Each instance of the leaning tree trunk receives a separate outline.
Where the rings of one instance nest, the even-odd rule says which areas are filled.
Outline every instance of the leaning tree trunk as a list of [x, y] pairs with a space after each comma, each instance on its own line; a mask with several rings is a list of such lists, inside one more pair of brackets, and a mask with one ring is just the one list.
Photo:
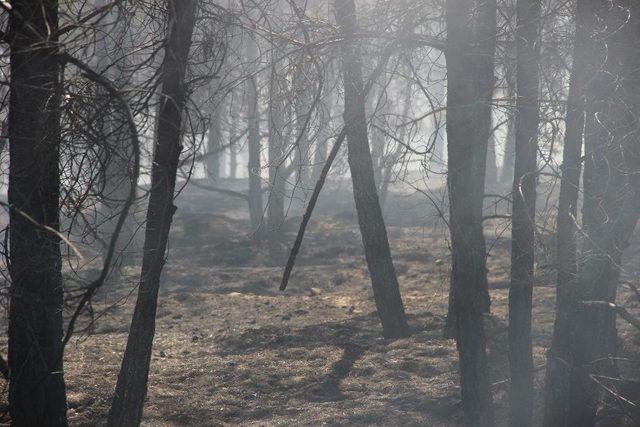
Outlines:
[[173, 203], [177, 170], [181, 151], [182, 117], [186, 100], [185, 73], [198, 4], [197, 0], [167, 0], [168, 28], [164, 61], [162, 65], [162, 102], [159, 113], [156, 144], [153, 161], [151, 190], [149, 199], [143, 261], [137, 300], [121, 369], [119, 374], [113, 403], [108, 418], [108, 426], [140, 425], [147, 388], [150, 359], [154, 335], [158, 293], [170, 227], [176, 208]]
[[531, 332], [532, 297], [534, 277], [534, 240], [536, 189], [537, 178], [536, 174], [539, 116], [539, 39], [541, 0], [518, 0], [516, 36], [517, 44], [517, 69], [516, 74], [517, 96], [516, 103], [515, 144], [516, 150], [513, 186], [511, 271], [511, 284], [509, 294], [509, 355], [511, 384], [510, 393], [510, 421], [512, 426], [531, 426], [533, 419], [534, 379]]
[[357, 26], [355, 5], [353, 0], [335, 0], [335, 9], [336, 21], [342, 27], [345, 37], [342, 49], [343, 65], [343, 85], [345, 92], [345, 101], [344, 119], [348, 148], [348, 160], [352, 177], [354, 197], [368, 266], [371, 277], [374, 296], [379, 316], [381, 320], [385, 337], [392, 338], [406, 337], [410, 334], [399, 289], [396, 273], [392, 261], [386, 230], [378, 197], [368, 139], [363, 86], [361, 55], [358, 41], [355, 37]]
[[8, 198], [11, 209], [9, 214], [10, 234], [9, 270], [11, 278], [9, 320], [8, 362], [10, 371], [9, 386], [9, 398], [12, 426], [66, 425], [66, 399], [62, 360], [62, 317], [63, 295], [61, 272], [61, 255], [58, 235], [60, 183], [59, 170], [61, 73], [56, 53], [58, 26], [58, 6], [57, 1], [30, 0], [12, 3], [13, 9], [9, 16], [10, 69], [9, 144], [10, 168]]
[[496, 31], [496, 5], [494, 0], [446, 0], [447, 46], [446, 56], [448, 81], [447, 97], [448, 185], [450, 205], [450, 225], [452, 256], [452, 300], [450, 304], [453, 317], [459, 358], [461, 391], [465, 423], [471, 426], [492, 426], [494, 421], [486, 355], [484, 316], [488, 312], [489, 302], [486, 274], [486, 251], [482, 225], [486, 151], [491, 128], [491, 101], [494, 79], [493, 63]]
[[587, 82], [591, 80], [594, 70], [595, 53], [590, 39], [595, 27], [595, 1], [578, 1], [576, 12], [576, 28], [574, 49], [566, 116], [566, 126], [563, 150], [563, 158], [556, 231], [557, 268], [556, 313], [552, 342], [548, 353], [545, 386], [544, 426], [566, 426], [567, 406], [571, 367], [566, 363], [571, 357], [573, 345], [573, 327], [575, 320], [576, 281], [577, 271], [576, 256], [577, 212], [583, 140], [585, 104], [585, 93]]

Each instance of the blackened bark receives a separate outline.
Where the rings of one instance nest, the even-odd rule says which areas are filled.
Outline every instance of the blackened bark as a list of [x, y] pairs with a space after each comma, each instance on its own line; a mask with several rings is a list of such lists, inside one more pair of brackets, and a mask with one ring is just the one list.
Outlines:
[[484, 317], [489, 305], [486, 274], [486, 251], [482, 223], [482, 215], [485, 175], [487, 143], [490, 135], [491, 119], [491, 101], [494, 83], [493, 75], [496, 26], [496, 5], [494, 0], [447, 0], [446, 5], [447, 43], [446, 53], [448, 82], [447, 95], [448, 187], [450, 204], [450, 227], [452, 250], [452, 309], [459, 359], [462, 400], [465, 424], [471, 426], [491, 426], [494, 422], [486, 356]]
[[541, 4], [541, 0], [518, 0], [516, 36], [517, 48], [517, 71], [516, 84], [517, 88], [516, 111], [515, 165], [513, 185], [511, 275], [511, 284], [509, 294], [509, 354], [511, 385], [510, 392], [510, 421], [512, 426], [531, 426], [533, 417], [534, 381], [531, 330], [532, 296], [534, 280], [534, 240], [536, 189], [536, 173], [539, 115], [539, 37]]
[[62, 316], [63, 294], [61, 274], [61, 256], [58, 236], [43, 227], [59, 230], [59, 205], [60, 185], [59, 170], [61, 73], [56, 53], [57, 40], [53, 38], [58, 28], [58, 1], [30, 0], [12, 3], [13, 9], [9, 16], [10, 23], [11, 73], [9, 122], [9, 141], [10, 169], [8, 197], [10, 205], [10, 260], [9, 269], [11, 277], [9, 323], [8, 361], [10, 370], [9, 399], [12, 425], [21, 426], [51, 425], [62, 426], [67, 424], [65, 386], [61, 356], [62, 352]]
[[573, 347], [573, 326], [575, 321], [576, 297], [576, 279], [577, 271], [576, 256], [577, 210], [581, 169], [581, 156], [585, 123], [585, 88], [594, 71], [592, 62], [596, 60], [590, 40], [595, 24], [595, 1], [579, 1], [576, 10], [576, 28], [572, 66], [566, 116], [566, 126], [563, 151], [562, 175], [556, 228], [557, 268], [556, 313], [552, 342], [547, 357], [547, 366], [545, 384], [545, 393], [544, 426], [567, 426], [567, 402], [569, 390], [570, 360]]
[[122, 365], [118, 378], [113, 402], [108, 419], [108, 426], [140, 425], [147, 388], [150, 359], [154, 335], [158, 293], [170, 227], [176, 208], [173, 203], [177, 170], [181, 149], [182, 117], [187, 94], [184, 84], [186, 68], [197, 9], [197, 0], [167, 0], [168, 18], [167, 41], [162, 69], [162, 102], [159, 113], [156, 144], [152, 172], [152, 182], [148, 208], [143, 260], [138, 295]]
[[638, 114], [637, 105], [638, 49], [640, 42], [640, 6], [637, 1], [625, 0], [606, 1], [601, 0], [596, 11], [598, 22], [606, 22], [606, 29], [596, 32], [591, 38], [596, 44], [599, 58], [606, 58], [587, 86], [586, 115], [589, 125], [585, 134], [585, 153], [587, 157], [583, 179], [584, 195], [582, 222], [584, 236], [578, 261], [578, 282], [573, 357], [569, 394], [568, 425], [595, 426], [597, 402], [600, 397], [600, 389], [589, 375], [603, 375], [614, 377], [618, 374], [615, 360], [617, 347], [616, 314], [611, 310], [580, 305], [582, 301], [596, 301], [615, 302], [620, 273], [619, 262], [638, 221], [638, 188], [636, 184], [638, 141]]
[[390, 338], [406, 337], [410, 334], [399, 289], [398, 282], [392, 260], [385, 226], [378, 198], [367, 132], [361, 60], [359, 45], [354, 36], [357, 30], [356, 12], [354, 0], [335, 0], [335, 16], [345, 35], [345, 40], [342, 47], [345, 100], [344, 120], [348, 147], [348, 159], [352, 178], [354, 195], [367, 263], [371, 277], [374, 296], [379, 316], [382, 323], [384, 336]]

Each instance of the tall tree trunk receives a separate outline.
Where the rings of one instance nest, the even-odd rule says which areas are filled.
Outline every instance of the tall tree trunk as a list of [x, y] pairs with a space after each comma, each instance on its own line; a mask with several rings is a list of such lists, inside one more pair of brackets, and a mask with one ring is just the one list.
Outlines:
[[583, 179], [584, 193], [582, 224], [585, 237], [581, 243], [581, 251], [578, 263], [578, 285], [577, 300], [579, 305], [575, 322], [573, 369], [571, 373], [568, 423], [572, 425], [595, 426], [597, 405], [601, 389], [593, 382], [591, 375], [617, 376], [616, 355], [616, 313], [611, 309], [583, 305], [583, 301], [596, 301], [615, 302], [620, 273], [619, 267], [623, 252], [635, 228], [640, 212], [638, 201], [640, 189], [636, 185], [638, 142], [638, 112], [637, 105], [638, 51], [640, 43], [640, 4], [630, 0], [600, 0], [596, 14], [600, 22], [606, 23], [606, 30], [597, 32], [591, 39], [597, 43], [602, 66], [590, 81], [587, 89], [586, 114], [589, 125], [585, 134], [585, 152], [587, 157]]
[[285, 215], [284, 194], [286, 189], [285, 152], [285, 132], [284, 128], [285, 100], [286, 91], [281, 86], [287, 83], [278, 74], [274, 62], [271, 68], [271, 73], [269, 85], [269, 115], [268, 119], [269, 137], [269, 146], [268, 150], [269, 162], [269, 182], [271, 186], [269, 194], [267, 213], [267, 223], [269, 246], [272, 256], [278, 258], [281, 250], [282, 236], [282, 227]]
[[348, 160], [352, 177], [354, 197], [368, 266], [371, 277], [375, 301], [385, 337], [392, 338], [406, 337], [410, 334], [399, 289], [395, 269], [393, 265], [385, 226], [378, 198], [367, 132], [361, 58], [359, 43], [355, 37], [357, 26], [355, 5], [353, 0], [334, 0], [336, 21], [346, 36], [342, 47], [343, 67], [343, 85], [345, 92], [345, 102], [344, 119], [348, 148]]
[[[506, 187], [513, 184], [513, 175], [515, 168], [515, 155], [516, 150], [515, 143], [516, 138], [515, 123], [515, 117], [508, 111], [507, 122], [507, 128], [505, 138], [505, 142], [503, 163], [500, 172], [500, 183]], [[506, 97], [510, 100], [516, 97], [516, 57], [516, 42], [513, 40], [508, 40], [505, 48], [504, 63], [506, 87]], [[509, 100], [510, 107], [514, 108], [514, 103]]]
[[[258, 103], [259, 98], [257, 77], [253, 74], [246, 81], [245, 97], [248, 128], [248, 152], [249, 156], [248, 160], [249, 198], [249, 209], [251, 225], [254, 238], [260, 239], [262, 234], [263, 204], [261, 185], [261, 151], [260, 118]], [[255, 61], [258, 55], [258, 48], [255, 41], [248, 39], [246, 49], [246, 60], [250, 62]]]
[[59, 230], [59, 203], [60, 187], [59, 168], [61, 72], [56, 54], [58, 21], [58, 1], [30, 0], [12, 3], [13, 9], [9, 15], [10, 33], [10, 62], [11, 76], [9, 116], [9, 140], [10, 169], [8, 199], [10, 206], [10, 237], [9, 270], [11, 278], [9, 320], [8, 362], [10, 371], [9, 386], [9, 400], [12, 426], [35, 426], [40, 425], [63, 426], [67, 424], [65, 386], [61, 356], [62, 352], [62, 319], [63, 291], [61, 275], [61, 255], [58, 236], [49, 230]]
[[155, 320], [160, 277], [164, 262], [169, 232], [174, 212], [177, 208], [173, 204], [177, 169], [181, 150], [182, 116], [186, 100], [185, 73], [198, 4], [197, 0], [167, 0], [168, 20], [167, 40], [162, 68], [162, 102], [159, 114], [156, 145], [154, 155], [142, 268], [138, 294], [126, 348], [116, 387], [114, 399], [108, 418], [108, 426], [140, 425], [147, 388], [150, 359], [155, 329]]
[[230, 121], [229, 142], [229, 170], [228, 177], [231, 179], [237, 179], [237, 168], [238, 164], [237, 159], [237, 147], [238, 131], [239, 115], [237, 101], [234, 96], [232, 96], [229, 108]]
[[533, 418], [534, 380], [531, 334], [532, 297], [534, 277], [534, 242], [537, 154], [539, 115], [539, 37], [541, 4], [541, 0], [518, 0], [516, 36], [517, 44], [517, 78], [515, 162], [513, 189], [511, 272], [511, 284], [509, 294], [509, 353], [511, 385], [510, 392], [510, 421], [512, 426], [531, 426]]
[[446, 54], [448, 83], [447, 97], [448, 185], [450, 205], [450, 228], [452, 248], [452, 290], [450, 303], [459, 355], [461, 389], [465, 423], [471, 426], [491, 426], [494, 422], [486, 356], [484, 316], [488, 311], [489, 303], [486, 274], [486, 251], [482, 223], [482, 216], [487, 148], [491, 125], [491, 102], [494, 80], [494, 59], [496, 24], [496, 0], [446, 0], [447, 46]]
[[495, 135], [496, 134], [492, 133], [489, 138], [487, 148], [486, 170], [485, 181], [485, 192], [490, 193], [494, 193], [498, 191], [498, 175], [496, 151], [496, 140]]
[[310, 175], [310, 151], [309, 128], [311, 122], [308, 119], [311, 111], [312, 101], [309, 88], [311, 83], [308, 78], [310, 70], [310, 62], [305, 53], [298, 58], [298, 62], [293, 80], [295, 101], [294, 107], [296, 118], [297, 135], [295, 137], [299, 145], [295, 147], [294, 158], [298, 184], [305, 188], [309, 185]]
[[321, 100], [320, 115], [320, 127], [318, 135], [315, 153], [313, 161], [312, 182], [315, 183], [320, 177], [323, 168], [327, 158], [328, 150], [328, 144], [331, 137], [331, 131], [332, 112], [335, 106], [335, 92], [333, 84], [335, 77], [331, 71], [324, 86], [325, 94]]
[[207, 143], [206, 167], [207, 177], [213, 180], [217, 180], [221, 178], [222, 144], [223, 133], [222, 130], [222, 113], [226, 110], [224, 100], [214, 107], [214, 109], [210, 121]]
[[577, 212], [581, 166], [581, 157], [583, 142], [586, 86], [594, 72], [595, 53], [590, 39], [595, 27], [595, 9], [596, 1], [577, 1], [575, 41], [566, 116], [566, 126], [563, 150], [563, 159], [556, 230], [557, 270], [556, 312], [552, 342], [548, 353], [545, 386], [544, 426], [567, 426], [567, 402], [569, 390], [569, 377], [571, 368], [568, 364], [573, 346], [573, 326], [575, 321], [576, 299], [576, 281], [577, 271], [576, 256]]

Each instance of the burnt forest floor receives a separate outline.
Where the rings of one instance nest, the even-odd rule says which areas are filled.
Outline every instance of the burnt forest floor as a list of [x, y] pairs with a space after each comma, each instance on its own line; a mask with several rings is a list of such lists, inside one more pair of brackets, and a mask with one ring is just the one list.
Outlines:
[[[155, 426], [243, 424], [248, 425], [413, 425], [456, 426], [462, 421], [457, 372], [457, 355], [454, 341], [442, 338], [449, 284], [448, 243], [442, 222], [421, 196], [408, 195], [391, 198], [387, 218], [389, 238], [412, 334], [408, 339], [392, 340], [382, 339], [355, 215], [349, 202], [322, 210], [313, 220], [287, 292], [277, 291], [282, 272], [282, 257], [270, 255], [266, 247], [251, 241], [242, 202], [193, 190], [181, 196], [172, 231], [168, 260], [163, 276], [144, 425]], [[71, 425], [97, 425], [105, 421], [125, 345], [136, 291], [135, 286], [138, 266], [122, 267], [123, 277], [106, 285], [92, 304], [97, 317], [92, 328], [71, 340], [64, 359]], [[496, 223], [487, 233], [489, 278], [492, 298], [491, 317], [487, 319], [488, 349], [498, 425], [506, 425], [508, 374], [506, 321], [510, 254], [508, 231]], [[534, 294], [533, 334], [538, 402], [544, 375], [545, 354], [552, 330], [555, 289], [551, 250], [552, 242], [541, 237]], [[637, 353], [638, 336], [626, 325], [620, 323], [621, 354], [634, 358]], [[621, 288], [620, 303], [638, 313], [638, 300], [625, 288]], [[285, 225], [288, 241], [294, 236], [300, 218], [292, 215]], [[626, 259], [629, 265], [639, 265], [640, 245], [635, 243]], [[633, 359], [624, 368], [631, 375], [638, 370]]]

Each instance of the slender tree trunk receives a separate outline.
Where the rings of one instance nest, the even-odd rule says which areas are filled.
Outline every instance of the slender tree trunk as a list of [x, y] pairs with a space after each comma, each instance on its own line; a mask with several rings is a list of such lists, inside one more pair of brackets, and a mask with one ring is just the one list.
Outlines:
[[516, 109], [517, 113], [515, 126], [516, 134], [516, 150], [513, 189], [511, 273], [511, 284], [509, 294], [509, 355], [511, 380], [510, 397], [510, 421], [512, 426], [531, 426], [533, 419], [534, 379], [531, 334], [532, 296], [534, 280], [534, 242], [537, 155], [539, 115], [539, 37], [541, 4], [541, 0], [518, 0], [516, 36], [517, 44], [517, 92]]
[[140, 425], [147, 388], [150, 359], [154, 335], [158, 293], [170, 227], [176, 208], [173, 203], [177, 170], [181, 148], [183, 110], [186, 102], [185, 73], [198, 4], [197, 0], [167, 0], [168, 30], [164, 61], [162, 65], [162, 102], [159, 114], [156, 144], [152, 172], [152, 182], [148, 209], [143, 262], [137, 299], [126, 348], [116, 387], [114, 399], [108, 418], [108, 426]]
[[268, 202], [267, 213], [267, 223], [269, 246], [272, 256], [279, 257], [282, 243], [282, 227], [285, 215], [284, 194], [286, 187], [284, 156], [285, 138], [284, 130], [285, 90], [280, 86], [287, 83], [277, 73], [275, 64], [272, 65], [269, 88], [269, 147], [268, 151], [269, 159], [269, 182], [271, 186]]
[[221, 175], [222, 140], [223, 136], [222, 127], [222, 114], [225, 110], [225, 103], [221, 102], [220, 104], [215, 106], [210, 121], [209, 132], [207, 142], [206, 170], [208, 178], [215, 180], [220, 179]]
[[[513, 175], [515, 168], [516, 142], [515, 118], [509, 111], [507, 119], [507, 128], [505, 138], [504, 157], [502, 167], [500, 173], [500, 183], [505, 186], [513, 185]], [[516, 45], [515, 41], [509, 40], [506, 45], [504, 63], [506, 87], [506, 98], [511, 99], [516, 98], [516, 61], [515, 57]], [[515, 106], [510, 102], [512, 108]]]
[[59, 170], [61, 71], [56, 54], [57, 40], [50, 35], [58, 33], [58, 1], [29, 0], [12, 3], [13, 9], [9, 15], [10, 35], [10, 62], [11, 76], [9, 118], [9, 143], [10, 168], [8, 201], [12, 207], [10, 211], [10, 237], [9, 270], [11, 278], [9, 320], [8, 362], [10, 371], [9, 386], [10, 412], [13, 426], [63, 426], [67, 424], [65, 386], [61, 356], [62, 352], [62, 319], [63, 291], [61, 275], [61, 255], [58, 236], [42, 227], [59, 230], [59, 205], [60, 185]]
[[496, 5], [494, 0], [446, 0], [447, 44], [446, 58], [447, 62], [448, 88], [447, 95], [448, 186], [450, 205], [450, 228], [452, 248], [452, 293], [450, 297], [451, 317], [455, 322], [455, 332], [459, 356], [461, 390], [465, 424], [471, 426], [492, 426], [494, 422], [486, 356], [484, 316], [488, 311], [489, 301], [486, 274], [486, 251], [482, 223], [482, 217], [487, 143], [490, 135], [491, 119], [491, 102], [494, 80], [493, 67], [496, 27]]
[[238, 129], [239, 116], [238, 111], [238, 107], [236, 99], [232, 95], [230, 105], [230, 120], [229, 145], [229, 172], [228, 177], [231, 179], [237, 179], [237, 168], [238, 164], [237, 159], [237, 149]]
[[331, 72], [324, 87], [326, 93], [323, 98], [320, 110], [321, 110], [320, 126], [313, 163], [312, 180], [315, 183], [319, 179], [328, 154], [328, 143], [331, 137], [330, 127], [335, 101], [335, 92], [331, 83], [334, 79], [333, 73]]
[[563, 150], [562, 177], [560, 187], [559, 203], [556, 228], [557, 270], [556, 315], [551, 346], [547, 356], [544, 421], [544, 426], [567, 426], [567, 402], [569, 390], [571, 368], [567, 362], [571, 359], [573, 344], [573, 327], [576, 317], [576, 281], [577, 271], [576, 256], [577, 212], [581, 166], [581, 156], [585, 123], [585, 89], [594, 72], [595, 53], [589, 39], [595, 27], [595, 1], [577, 1], [575, 41], [566, 116], [566, 126]]
[[496, 139], [494, 134], [491, 134], [488, 141], [487, 151], [485, 183], [485, 192], [489, 193], [493, 193], [497, 192], [498, 188], [498, 174], [496, 152]]
[[248, 163], [249, 187], [249, 206], [251, 226], [255, 237], [259, 239], [261, 234], [263, 211], [263, 205], [261, 185], [261, 148], [259, 123], [260, 121], [258, 107], [258, 96], [257, 79], [254, 77], [248, 79], [247, 84], [247, 103], [248, 125], [248, 152], [249, 156]]
[[371, 277], [374, 295], [379, 316], [381, 320], [385, 337], [392, 338], [406, 337], [410, 334], [399, 289], [398, 282], [392, 260], [385, 226], [378, 198], [368, 140], [363, 87], [361, 56], [358, 42], [355, 38], [357, 27], [355, 4], [353, 0], [334, 0], [336, 21], [345, 33], [345, 40], [342, 48], [345, 97], [344, 121], [346, 130], [348, 149], [348, 158], [353, 184], [354, 197], [368, 266]]

